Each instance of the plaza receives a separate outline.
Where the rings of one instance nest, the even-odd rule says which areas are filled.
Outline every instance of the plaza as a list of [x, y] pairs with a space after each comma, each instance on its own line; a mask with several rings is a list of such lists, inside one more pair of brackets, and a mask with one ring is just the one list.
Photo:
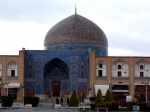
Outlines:
[[37, 108], [27, 109], [6, 109], [2, 110], [1, 108], [0, 112], [79, 112], [78, 109], [56, 109], [48, 108], [44, 108], [40, 107], [40, 108], [35, 107]]

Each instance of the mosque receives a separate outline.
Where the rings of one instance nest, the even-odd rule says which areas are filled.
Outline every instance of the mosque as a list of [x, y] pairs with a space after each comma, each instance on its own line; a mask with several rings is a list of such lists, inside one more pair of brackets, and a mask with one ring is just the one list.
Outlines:
[[108, 40], [105, 34], [102, 29], [90, 20], [76, 13], [62, 20], [53, 26], [47, 33], [44, 40], [44, 50], [27, 50], [24, 48], [19, 51], [19, 55], [0, 55], [0, 95], [8, 95], [12, 97], [17, 100], [22, 100], [22, 96], [37, 96], [41, 98], [47, 99], [49, 97], [62, 97], [66, 98], [71, 94], [73, 90], [77, 90], [78, 95], [84, 94], [89, 97], [96, 93], [100, 88], [104, 97], [107, 89], [110, 88], [116, 101], [124, 102], [126, 96], [130, 96], [134, 99], [149, 101], [150, 89], [149, 83], [150, 79], [150, 57], [130, 56], [108, 56]]

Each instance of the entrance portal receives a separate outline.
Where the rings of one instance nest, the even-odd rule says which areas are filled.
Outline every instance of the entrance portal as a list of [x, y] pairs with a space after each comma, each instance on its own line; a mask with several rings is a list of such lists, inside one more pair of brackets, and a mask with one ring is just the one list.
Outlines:
[[44, 69], [44, 75], [45, 91], [48, 92], [52, 92], [52, 96], [56, 97], [60, 96], [60, 91], [64, 91], [66, 92], [68, 91], [68, 87], [66, 86], [69, 86], [69, 74], [68, 65], [63, 61], [57, 58], [54, 59], [45, 64]]
[[126, 96], [130, 95], [129, 94], [129, 90], [128, 85], [122, 85], [124, 84], [120, 85], [115, 85], [112, 87], [112, 91], [114, 100], [119, 102], [119, 105], [123, 107], [126, 106]]
[[11, 96], [13, 99], [17, 99], [17, 88], [9, 88], [8, 91], [8, 96]]
[[[135, 95], [134, 95], [136, 99], [140, 102], [146, 102], [146, 85], [137, 85], [135, 88]], [[148, 84], [147, 87], [147, 101], [150, 102], [150, 87]]]
[[55, 97], [59, 97], [60, 95], [60, 85], [59, 84], [55, 84], [52, 86], [53, 92], [53, 96]]

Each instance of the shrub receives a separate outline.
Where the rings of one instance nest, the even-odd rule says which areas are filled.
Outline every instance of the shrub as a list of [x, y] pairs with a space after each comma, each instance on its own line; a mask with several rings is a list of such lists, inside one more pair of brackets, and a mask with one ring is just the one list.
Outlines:
[[109, 110], [112, 110], [112, 103], [108, 102], [105, 103], [105, 104], [107, 108], [108, 106]]
[[31, 104], [31, 100], [30, 102], [31, 98], [32, 97], [26, 96], [24, 98], [24, 104]]
[[90, 104], [91, 109], [94, 110], [95, 110], [96, 106], [95, 104]]
[[2, 106], [7, 107], [8, 105], [8, 107], [12, 106], [13, 102], [13, 98], [10, 96], [1, 96], [2, 102]]
[[37, 107], [39, 102], [39, 97], [32, 97], [32, 107]]
[[143, 111], [147, 111], [148, 107], [147, 108], [147, 103], [143, 102], [141, 102], [140, 104], [139, 102], [140, 110]]
[[113, 101], [113, 97], [112, 93], [110, 89], [108, 89], [106, 93], [105, 100], [103, 101], [108, 102]]
[[69, 107], [78, 107], [79, 103], [79, 100], [76, 93], [76, 90], [74, 90], [71, 96], [69, 103]]
[[132, 111], [132, 109], [133, 105], [137, 105], [137, 103], [135, 102], [126, 102], [127, 109], [128, 111]]
[[101, 102], [100, 101], [97, 105], [97, 107], [106, 107], [105, 103]]
[[103, 102], [102, 94], [100, 88], [97, 93], [96, 100], [95, 101], [96, 107], [99, 107]]
[[24, 99], [24, 104], [32, 104], [32, 107], [37, 107], [39, 102], [39, 97], [37, 97], [25, 96]]
[[115, 111], [119, 110], [119, 103], [117, 102], [111, 102], [112, 104], [112, 110]]

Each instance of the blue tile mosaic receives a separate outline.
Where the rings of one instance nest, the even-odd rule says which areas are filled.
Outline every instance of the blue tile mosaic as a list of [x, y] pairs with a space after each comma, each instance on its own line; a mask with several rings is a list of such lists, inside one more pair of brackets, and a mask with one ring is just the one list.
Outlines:
[[[89, 78], [88, 66], [88, 59], [89, 55], [88, 51], [57, 51], [37, 50], [25, 50], [25, 80], [26, 90], [30, 89], [34, 89], [35, 90], [35, 94], [39, 94], [45, 92], [51, 92], [52, 90], [52, 85], [57, 82], [59, 85], [60, 83], [61, 91], [73, 92], [72, 91], [72, 90], [78, 87], [78, 78], [81, 74], [81, 69], [77, 69], [80, 68], [84, 68], [84, 72], [86, 72], [86, 75], [83, 77], [87, 79]], [[87, 90], [87, 86], [85, 86], [81, 89], [86, 90]], [[40, 82], [41, 86], [33, 85], [35, 84], [39, 84]], [[37, 89], [37, 87], [39, 87], [42, 89]], [[38, 56], [38, 58], [35, 57]], [[56, 59], [56, 64], [55, 62]], [[89, 82], [84, 82], [87, 83]], [[84, 60], [83, 58], [84, 56]]]

